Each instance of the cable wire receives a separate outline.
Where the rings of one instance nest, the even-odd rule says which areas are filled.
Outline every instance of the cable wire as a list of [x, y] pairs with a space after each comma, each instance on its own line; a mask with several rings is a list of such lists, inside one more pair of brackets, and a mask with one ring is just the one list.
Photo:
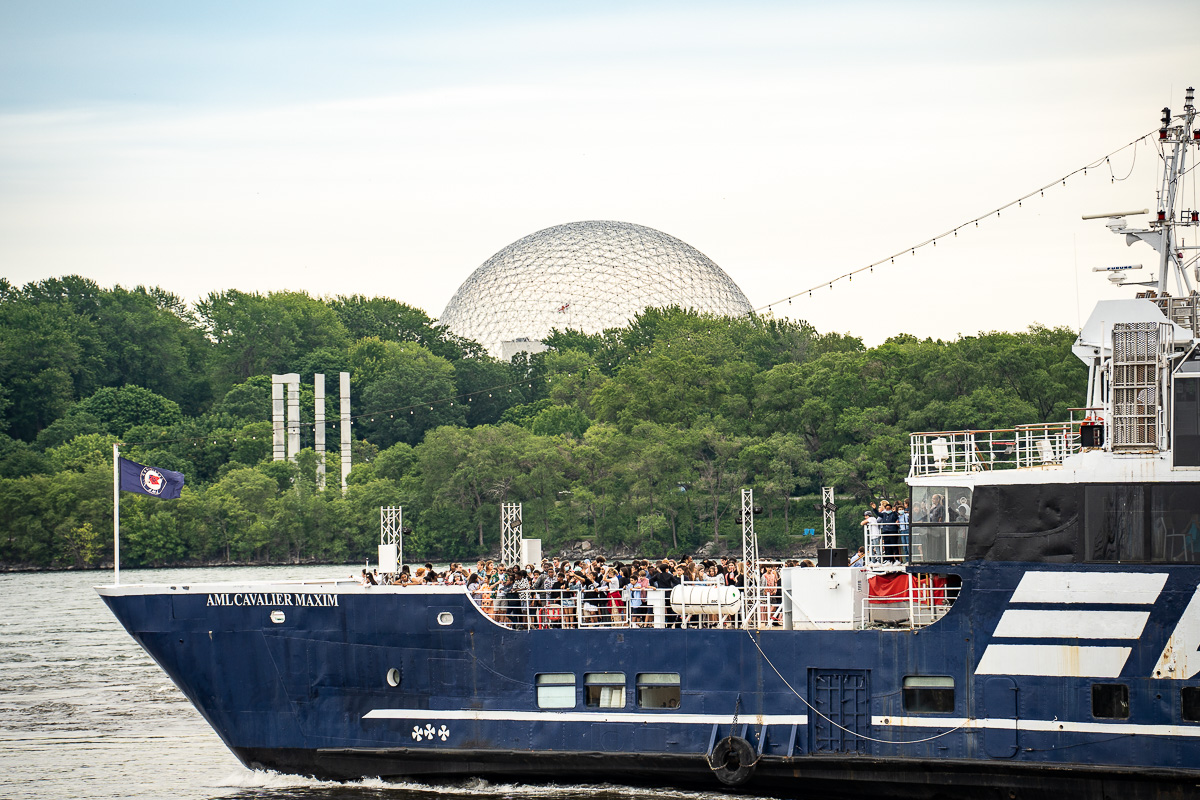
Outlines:
[[751, 631], [745, 630], [748, 636], [762, 657], [789, 690], [814, 714], [837, 728], [858, 738], [877, 743], [897, 745], [905, 745], [929, 742], [943, 737], [968, 727], [969, 719], [957, 726], [938, 734], [925, 738], [903, 741], [875, 738], [845, 727], [822, 713], [797, 691], [792, 686], [764, 652]]
[[834, 284], [844, 279], [851, 280], [853, 276], [889, 262], [894, 263], [896, 258], [906, 255], [915, 255], [917, 250], [947, 237], [957, 237], [958, 231], [972, 225], [977, 227], [979, 222], [994, 216], [999, 216], [1001, 212], [1015, 206], [1020, 206], [1023, 201], [1061, 184], [1065, 185], [1067, 179], [1103, 164], [1112, 156], [1151, 137], [1156, 131], [1152, 131], [1130, 142], [1098, 159], [1067, 174], [1043, 186], [1004, 204], [993, 210], [969, 220], [943, 232], [862, 267], [850, 271], [806, 289], [754, 309], [752, 313], [759, 313], [807, 294], [811, 296], [813, 292], [827, 287], [832, 289]]

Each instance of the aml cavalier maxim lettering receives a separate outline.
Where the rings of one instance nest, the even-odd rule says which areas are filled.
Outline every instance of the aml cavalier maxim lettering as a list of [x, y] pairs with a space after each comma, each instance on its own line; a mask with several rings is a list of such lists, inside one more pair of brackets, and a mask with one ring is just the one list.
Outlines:
[[334, 607], [338, 606], [338, 595], [329, 593], [316, 594], [312, 593], [219, 593], [207, 595], [206, 606], [235, 606], [239, 607], [266, 606]]

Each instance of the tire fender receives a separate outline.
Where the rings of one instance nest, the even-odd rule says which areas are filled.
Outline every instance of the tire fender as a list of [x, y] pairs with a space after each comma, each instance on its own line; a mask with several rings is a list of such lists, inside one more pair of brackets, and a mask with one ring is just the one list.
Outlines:
[[753, 748], [747, 740], [740, 737], [730, 736], [718, 741], [709, 757], [710, 767], [720, 782], [728, 786], [740, 786], [750, 779], [754, 771], [757, 759]]

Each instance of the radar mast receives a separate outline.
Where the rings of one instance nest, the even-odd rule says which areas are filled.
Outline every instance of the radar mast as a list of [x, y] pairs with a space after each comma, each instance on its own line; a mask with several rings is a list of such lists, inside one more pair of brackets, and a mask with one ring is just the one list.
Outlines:
[[1116, 267], [1098, 267], [1093, 271], [1110, 273], [1110, 280], [1119, 285], [1135, 285], [1153, 287], [1156, 297], [1168, 297], [1173, 287], [1176, 297], [1195, 296], [1200, 282], [1200, 245], [1188, 246], [1180, 234], [1182, 228], [1196, 228], [1200, 223], [1200, 211], [1183, 207], [1183, 194], [1180, 190], [1184, 177], [1188, 174], [1187, 159], [1189, 146], [1200, 145], [1200, 130], [1195, 129], [1196, 113], [1193, 87], [1188, 87], [1183, 113], [1173, 116], [1169, 107], [1163, 109], [1158, 139], [1163, 166], [1163, 172], [1157, 196], [1157, 209], [1145, 228], [1129, 228], [1125, 216], [1150, 213], [1149, 209], [1138, 211], [1088, 215], [1083, 219], [1107, 219], [1106, 224], [1112, 232], [1124, 235], [1129, 246], [1140, 240], [1158, 251], [1158, 274], [1145, 282], [1125, 281], [1127, 271], [1141, 268], [1141, 264]]

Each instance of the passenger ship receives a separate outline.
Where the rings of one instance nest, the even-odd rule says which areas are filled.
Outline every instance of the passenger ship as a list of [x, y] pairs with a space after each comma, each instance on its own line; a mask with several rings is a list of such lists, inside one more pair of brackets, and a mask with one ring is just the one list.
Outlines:
[[1198, 258], [1180, 234], [1197, 229], [1197, 211], [1181, 207], [1188, 151], [1200, 143], [1191, 88], [1182, 116], [1165, 111], [1158, 137], [1166, 167], [1157, 208], [1144, 227], [1130, 227], [1125, 214], [1103, 215], [1110, 230], [1158, 251], [1158, 274], [1136, 298], [1100, 302], [1073, 348], [1090, 369], [1087, 407], [1069, 421], [1004, 430], [918, 433], [911, 437], [912, 534], [899, 564], [878, 550], [854, 567], [832, 549], [817, 568], [784, 569], [778, 610], [753, 581], [728, 604], [696, 605], [687, 588], [673, 590], [670, 607], [694, 621], [697, 613], [731, 614], [724, 625], [667, 626], [666, 603], [641, 627], [627, 616], [566, 626], [561, 613], [528, 626], [488, 615], [462, 587], [361, 586], [347, 581], [226, 585], [114, 585], [97, 588], [112, 611], [246, 766], [338, 779], [380, 776], [424, 780], [469, 776], [507, 780], [629, 783], [722, 788], [786, 796], [1183, 798], [1200, 796], [1200, 302], [1190, 274]]

